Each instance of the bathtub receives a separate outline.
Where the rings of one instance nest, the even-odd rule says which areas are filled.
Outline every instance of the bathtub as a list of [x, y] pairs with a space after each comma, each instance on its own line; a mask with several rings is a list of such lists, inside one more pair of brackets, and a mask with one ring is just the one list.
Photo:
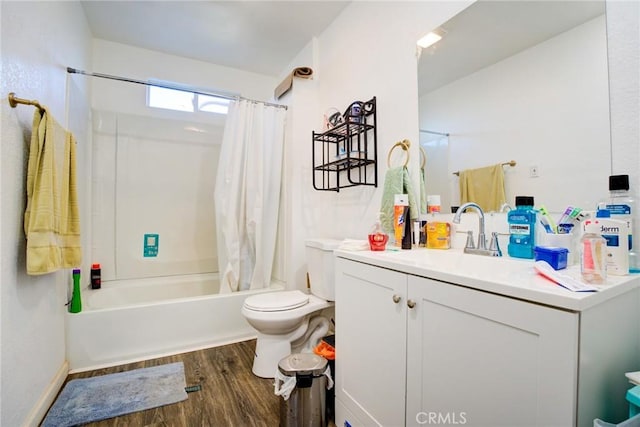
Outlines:
[[266, 289], [225, 294], [218, 294], [219, 284], [216, 273], [134, 280], [103, 282], [101, 289], [93, 290], [86, 288], [82, 290], [82, 311], [76, 314], [66, 313], [67, 357], [71, 372], [79, 372], [212, 347], [255, 338], [256, 332], [245, 320], [241, 314], [241, 307], [246, 297], [257, 293], [283, 290], [284, 286], [276, 282]]

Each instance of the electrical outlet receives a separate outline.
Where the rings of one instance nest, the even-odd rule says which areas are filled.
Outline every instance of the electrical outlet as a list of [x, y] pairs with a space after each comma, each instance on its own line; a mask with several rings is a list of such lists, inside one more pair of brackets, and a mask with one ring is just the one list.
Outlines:
[[539, 177], [539, 170], [538, 166], [530, 166], [530, 177], [533, 178]]

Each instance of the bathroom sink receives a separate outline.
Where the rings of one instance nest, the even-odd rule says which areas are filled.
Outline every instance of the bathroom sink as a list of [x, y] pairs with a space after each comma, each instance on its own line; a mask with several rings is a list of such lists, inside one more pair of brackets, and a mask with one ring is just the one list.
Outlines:
[[508, 277], [524, 271], [531, 271], [533, 265], [531, 261], [515, 259], [507, 257], [491, 257], [465, 253], [460, 249], [441, 250], [425, 249], [416, 249], [412, 250], [385, 251], [376, 256], [399, 264], [459, 275], [480, 278]]

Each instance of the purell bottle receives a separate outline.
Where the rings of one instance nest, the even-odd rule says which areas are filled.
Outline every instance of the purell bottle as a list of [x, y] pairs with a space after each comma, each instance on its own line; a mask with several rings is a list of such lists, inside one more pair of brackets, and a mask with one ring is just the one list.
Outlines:
[[634, 234], [636, 229], [636, 222], [634, 218], [637, 214], [635, 207], [635, 201], [633, 196], [629, 190], [629, 175], [613, 175], [609, 177], [609, 197], [598, 204], [598, 209], [605, 209], [609, 211], [611, 219], [627, 221], [629, 228], [629, 232], [628, 236], [629, 242], [629, 273], [640, 273], [640, 260], [637, 247], [640, 242], [638, 238], [634, 238]]
[[515, 201], [516, 208], [508, 212], [507, 217], [510, 235], [508, 246], [508, 254], [510, 257], [534, 259], [534, 250], [536, 243], [536, 224], [537, 214], [533, 207], [534, 205], [534, 198], [529, 196], [516, 196]]

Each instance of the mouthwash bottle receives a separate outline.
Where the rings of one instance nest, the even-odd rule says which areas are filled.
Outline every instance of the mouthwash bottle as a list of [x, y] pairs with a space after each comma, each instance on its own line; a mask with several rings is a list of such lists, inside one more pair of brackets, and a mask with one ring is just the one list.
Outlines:
[[537, 213], [534, 209], [534, 198], [530, 196], [516, 196], [515, 201], [516, 208], [508, 212], [507, 217], [510, 235], [508, 246], [508, 256], [519, 258], [533, 259], [534, 255]]
[[637, 247], [639, 242], [638, 238], [634, 237], [637, 224], [634, 217], [638, 214], [635, 208], [635, 201], [633, 196], [629, 189], [629, 175], [611, 175], [609, 178], [609, 197], [598, 204], [598, 209], [605, 209], [609, 210], [611, 219], [622, 220], [627, 222], [629, 227], [629, 232], [628, 236], [629, 242], [629, 273], [640, 273], [640, 255]]

